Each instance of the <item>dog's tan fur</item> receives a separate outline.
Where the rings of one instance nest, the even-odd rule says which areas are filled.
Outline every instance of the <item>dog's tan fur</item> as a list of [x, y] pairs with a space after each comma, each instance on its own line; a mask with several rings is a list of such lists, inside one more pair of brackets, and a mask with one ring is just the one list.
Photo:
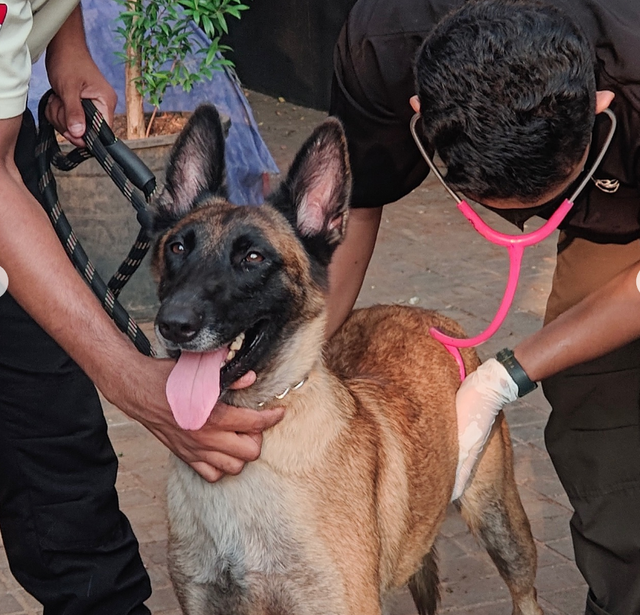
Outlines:
[[[381, 306], [355, 311], [331, 341], [324, 346], [325, 304], [323, 287], [314, 281], [309, 257], [284, 216], [271, 207], [251, 208], [232, 218], [233, 205], [219, 203], [209, 211], [206, 206], [193, 214], [209, 230], [211, 251], [223, 243], [229, 224], [242, 224], [249, 219], [276, 248], [283, 262], [283, 275], [296, 307], [285, 339], [251, 388], [224, 392], [225, 402], [257, 409], [261, 405], [286, 407], [285, 419], [264, 434], [262, 455], [239, 474], [210, 485], [177, 459], [167, 488], [170, 517], [170, 570], [181, 605], [188, 615], [378, 615], [389, 592], [409, 583], [421, 613], [435, 613], [436, 574], [432, 548], [451, 498], [458, 455], [455, 395], [460, 382], [457, 363], [427, 332], [432, 325], [460, 337], [463, 331], [449, 319], [419, 308]], [[501, 413], [466, 493], [457, 503], [470, 528], [485, 545], [510, 589], [516, 615], [540, 615], [535, 595], [536, 553], [529, 526], [515, 486], [508, 428]], [[476, 368], [479, 360], [472, 350], [462, 351], [468, 372]], [[279, 400], [274, 395], [305, 379], [305, 384]]]

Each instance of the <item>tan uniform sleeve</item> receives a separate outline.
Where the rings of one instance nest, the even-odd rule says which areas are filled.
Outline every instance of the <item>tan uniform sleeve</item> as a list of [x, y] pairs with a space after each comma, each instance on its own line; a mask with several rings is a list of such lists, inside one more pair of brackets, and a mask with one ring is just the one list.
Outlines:
[[[31, 72], [31, 58], [27, 42], [33, 23], [31, 3], [25, 0], [10, 0], [1, 3], [7, 7], [3, 22], [0, 26], [0, 119], [15, 117], [22, 114], [26, 107], [28, 88]], [[4, 13], [4, 8], [0, 6], [0, 10]]]

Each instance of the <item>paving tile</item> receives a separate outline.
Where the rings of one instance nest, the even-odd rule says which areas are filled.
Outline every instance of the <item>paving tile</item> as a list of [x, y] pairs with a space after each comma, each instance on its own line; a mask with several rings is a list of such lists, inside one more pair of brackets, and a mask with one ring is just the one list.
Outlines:
[[533, 475], [524, 483], [533, 490], [552, 499], [557, 499], [557, 501], [562, 501], [564, 493], [561, 485], [558, 479], [549, 475], [537, 476]]
[[140, 544], [140, 549], [143, 559], [149, 567], [156, 565], [159, 565], [166, 570], [167, 540], [161, 540], [159, 541], [148, 541]]
[[533, 535], [538, 540], [542, 542], [557, 540], [562, 537], [566, 536], [568, 529], [569, 515], [565, 514], [549, 517], [535, 517], [530, 520]]
[[448, 511], [440, 531], [441, 536], [450, 537], [462, 534], [467, 534], [468, 530], [467, 525], [460, 514], [453, 505], [449, 505]]
[[482, 557], [478, 554], [474, 553], [473, 555], [465, 555], [455, 558], [448, 557], [440, 562], [439, 568], [441, 581], [444, 585], [452, 587], [465, 586], [468, 579], [475, 579], [477, 578], [486, 579], [499, 576], [498, 572], [496, 568], [488, 557]]
[[545, 615], [579, 615], [579, 611], [568, 612], [564, 610], [559, 609], [555, 603], [551, 603], [543, 597], [538, 596], [538, 601]]
[[147, 605], [154, 615], [180, 615], [181, 611], [174, 593], [172, 589], [168, 587], [164, 588], [158, 589], [155, 588], [151, 597], [146, 603]]
[[453, 615], [510, 615], [512, 612], [512, 604], [510, 600], [496, 600], [483, 605], [475, 604], [463, 607], [443, 607], [440, 612], [443, 613], [450, 613]]
[[[500, 577], [496, 574], [495, 576], [483, 577], [468, 576], [459, 582], [454, 584], [443, 583], [443, 598], [441, 603], [443, 610], [454, 607], [466, 607], [486, 605], [491, 603], [500, 604], [507, 602], [510, 603], [510, 595], [506, 585]], [[510, 610], [504, 610], [506, 614]]]
[[395, 593], [391, 596], [387, 598], [385, 604], [388, 610], [389, 615], [417, 615], [417, 611], [409, 590], [404, 589]]
[[119, 494], [120, 503], [122, 507], [129, 509], [142, 506], [151, 506], [156, 505], [156, 501], [157, 497], [141, 489], [130, 489], [128, 490], [120, 491]]
[[575, 557], [573, 549], [573, 545], [570, 536], [564, 536], [556, 540], [551, 540], [546, 542], [546, 546], [550, 549], [575, 562]]
[[536, 540], [536, 544], [538, 568], [549, 566], [555, 566], [569, 562], [573, 562], [573, 558], [566, 554], [561, 553], [549, 547], [547, 543]]
[[544, 447], [544, 424], [539, 423], [535, 424], [531, 423], [524, 425], [513, 425], [510, 429], [512, 438], [525, 442], [530, 443], [540, 448]]
[[[552, 605], [562, 613], [568, 615], [583, 615], [586, 603], [586, 597], [587, 593], [586, 586], [564, 589], [558, 592], [544, 593], [541, 597], [541, 603], [543, 607], [545, 603]], [[545, 609], [545, 615], [549, 614]]]
[[38, 602], [34, 598], [21, 588], [18, 588], [11, 592], [15, 599], [23, 608], [25, 612], [30, 614], [33, 613], [41, 613], [41, 608]]
[[539, 569], [537, 577], [538, 583], [538, 590], [542, 596], [547, 596], [562, 591], [566, 591], [572, 589], [579, 589], [583, 591], [583, 595], [586, 595], [586, 585], [580, 573], [572, 562], [568, 562], [553, 566], [543, 567]]
[[[488, 563], [490, 559], [483, 547], [478, 542], [474, 536], [469, 532], [465, 532], [452, 537], [451, 540], [467, 555], [485, 558]], [[447, 556], [443, 552], [440, 557], [443, 559]]]
[[532, 519], [542, 519], [562, 517], [568, 523], [571, 513], [564, 507], [553, 500], [540, 497], [541, 498], [527, 500], [523, 500], [523, 505], [528, 516]]
[[547, 417], [547, 413], [529, 404], [523, 403], [518, 404], [511, 404], [506, 410], [505, 414], [507, 418], [511, 432], [513, 433], [514, 428], [519, 426], [534, 425], [546, 425]]
[[155, 542], [166, 541], [168, 532], [167, 530], [166, 507], [161, 505], [154, 506], [137, 506], [130, 509], [126, 510], [137, 537], [140, 542]]
[[[453, 561], [457, 558], [465, 557], [466, 553], [454, 540], [443, 535], [441, 535], [436, 539], [435, 546], [436, 552], [438, 555], [438, 561], [442, 563], [443, 559], [439, 555], [444, 553], [444, 561]], [[468, 531], [465, 526], [463, 532], [467, 533]]]
[[3, 593], [5, 594], [0, 595], [0, 615], [6, 615], [24, 613], [24, 609], [22, 605], [18, 602], [14, 596], [8, 593]]

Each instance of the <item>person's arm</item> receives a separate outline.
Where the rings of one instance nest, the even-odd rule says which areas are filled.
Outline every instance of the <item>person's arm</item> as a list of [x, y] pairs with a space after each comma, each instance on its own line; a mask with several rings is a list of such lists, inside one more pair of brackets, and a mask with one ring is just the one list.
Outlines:
[[529, 377], [535, 381], [542, 380], [567, 368], [602, 356], [640, 337], [640, 290], [638, 286], [640, 271], [640, 261], [617, 276], [605, 286], [599, 289], [537, 332], [516, 346], [514, 354]]
[[[514, 356], [530, 380], [539, 381], [572, 366], [600, 357], [640, 337], [640, 263], [639, 261], [534, 334], [528, 337], [515, 347]], [[517, 399], [520, 390], [506, 368], [495, 359], [489, 359], [465, 379], [458, 392], [456, 400], [460, 453], [453, 499], [460, 497], [486, 442], [495, 418], [504, 405]]]
[[327, 299], [327, 311], [328, 317], [324, 336], [328, 339], [339, 329], [350, 313], [358, 297], [375, 245], [383, 207], [350, 209], [345, 238], [336, 250], [329, 267], [329, 293]]
[[[174, 421], [165, 394], [166, 381], [174, 363], [143, 357], [116, 328], [71, 264], [56, 236], [46, 214], [24, 185], [14, 162], [14, 153], [21, 122], [20, 116], [0, 120], [0, 264], [8, 273], [10, 294], [65, 350], [80, 366], [109, 400], [147, 428], [169, 448], [208, 480], [218, 480], [223, 472], [238, 473], [245, 462], [256, 458], [260, 450], [260, 432], [281, 419], [281, 411], [259, 412], [219, 405], [205, 427], [197, 432], [184, 432]], [[66, 42], [72, 45], [77, 61], [69, 67], [50, 64], [53, 80], [61, 86], [66, 100], [80, 100], [92, 84], [83, 78], [72, 88], [63, 85], [73, 81], [73, 75], [66, 75], [66, 68], [73, 73], [80, 65], [89, 69], [86, 46], [73, 36], [65, 40], [58, 38], [67, 32], [68, 21], [55, 39], [56, 52], [68, 57], [68, 50], [63, 51]], [[68, 112], [64, 117], [72, 119], [74, 113]], [[77, 20], [77, 12], [68, 19]], [[96, 101], [101, 101], [101, 95], [96, 93]], [[107, 92], [102, 99], [109, 101]]]

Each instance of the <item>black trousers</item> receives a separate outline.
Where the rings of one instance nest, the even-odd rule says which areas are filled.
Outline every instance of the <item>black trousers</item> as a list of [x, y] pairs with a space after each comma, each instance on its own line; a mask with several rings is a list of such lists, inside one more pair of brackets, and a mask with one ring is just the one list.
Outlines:
[[[138, 544], [127, 519], [120, 510], [115, 487], [117, 460], [107, 434], [106, 424], [95, 388], [88, 378], [54, 341], [5, 293], [0, 299], [0, 527], [11, 571], [25, 589], [44, 605], [44, 615], [142, 615], [150, 613], [143, 603], [151, 594], [150, 582], [139, 555]], [[27, 113], [24, 117], [16, 154], [16, 162], [30, 191], [38, 198], [35, 168], [33, 118]]]
[[571, 529], [577, 565], [590, 587], [586, 610], [587, 615], [640, 615], [640, 340], [601, 358], [575, 367], [543, 382], [544, 391], [553, 408], [545, 433], [546, 445], [559, 477], [575, 511], [571, 521]]

